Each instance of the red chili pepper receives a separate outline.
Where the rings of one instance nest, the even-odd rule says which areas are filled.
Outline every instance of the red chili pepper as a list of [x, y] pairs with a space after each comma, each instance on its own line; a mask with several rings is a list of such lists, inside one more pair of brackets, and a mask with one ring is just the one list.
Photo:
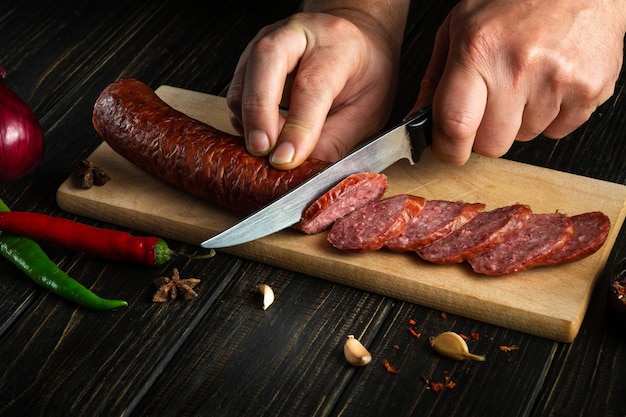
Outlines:
[[[125, 232], [99, 228], [61, 218], [38, 213], [9, 211], [11, 212], [0, 212], [0, 231], [16, 235], [24, 236], [37, 240], [42, 240], [111, 260], [137, 263], [151, 266], [160, 265], [178, 256], [189, 256], [171, 250], [165, 241], [156, 237], [138, 237]], [[214, 255], [214, 250], [206, 255], [195, 256], [194, 258], [206, 258]]]

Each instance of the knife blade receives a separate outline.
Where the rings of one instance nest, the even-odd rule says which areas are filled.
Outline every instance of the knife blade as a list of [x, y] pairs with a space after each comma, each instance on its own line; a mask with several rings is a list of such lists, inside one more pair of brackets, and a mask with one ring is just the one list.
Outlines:
[[208, 249], [216, 249], [234, 246], [253, 241], [292, 226], [300, 221], [302, 213], [320, 196], [346, 177], [356, 172], [380, 172], [400, 159], [408, 159], [412, 165], [418, 161], [424, 149], [430, 144], [431, 108], [428, 106], [416, 112], [401, 123], [362, 145], [331, 165], [263, 208], [248, 216], [234, 225], [203, 242], [201, 246]]

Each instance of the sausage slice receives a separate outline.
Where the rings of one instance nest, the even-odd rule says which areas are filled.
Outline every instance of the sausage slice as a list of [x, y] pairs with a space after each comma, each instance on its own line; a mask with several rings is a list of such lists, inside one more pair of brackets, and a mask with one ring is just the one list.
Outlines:
[[534, 214], [526, 221], [522, 227], [514, 231], [506, 240], [473, 258], [468, 261], [475, 272], [487, 275], [500, 275], [518, 272], [540, 265], [546, 259], [563, 248], [571, 238], [574, 232], [574, 228], [568, 216], [558, 213], [552, 214]]
[[399, 235], [411, 218], [417, 216], [424, 206], [425, 202], [424, 198], [405, 194], [401, 194], [383, 199], [365, 206], [336, 221], [330, 231], [327, 238], [330, 243], [338, 249], [359, 252], [373, 251], [382, 248], [386, 242]]
[[595, 211], [577, 215], [570, 217], [574, 232], [568, 243], [561, 249], [543, 261], [542, 265], [552, 265], [575, 261], [583, 258], [589, 256], [599, 250], [606, 240], [610, 229], [610, 219], [602, 212]]
[[392, 251], [415, 251], [427, 245], [448, 235], [472, 219], [485, 208], [485, 204], [481, 203], [475, 203], [457, 202], [441, 200], [427, 200], [423, 209], [417, 216], [412, 219], [399, 236], [391, 240], [384, 245]]
[[522, 226], [531, 215], [531, 208], [526, 205], [516, 204], [480, 213], [462, 227], [456, 230], [446, 237], [435, 242], [417, 251], [418, 255], [425, 260], [438, 264], [458, 263], [472, 258], [503, 241], [514, 231]]
[[387, 178], [384, 174], [361, 172], [348, 176], [314, 202], [303, 214], [300, 223], [294, 227], [307, 234], [317, 234], [329, 228], [336, 221], [357, 209], [380, 199], [388, 188]]

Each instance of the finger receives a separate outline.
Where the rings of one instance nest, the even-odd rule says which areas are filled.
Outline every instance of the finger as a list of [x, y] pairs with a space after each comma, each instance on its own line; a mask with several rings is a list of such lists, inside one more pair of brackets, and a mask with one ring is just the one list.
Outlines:
[[441, 162], [451, 165], [462, 165], [469, 159], [477, 132], [484, 114], [487, 101], [487, 87], [483, 78], [476, 72], [459, 65], [448, 65], [444, 71], [433, 99], [433, 116], [432, 149], [433, 153]]
[[280, 169], [291, 169], [299, 165], [311, 154], [318, 144], [319, 138], [334, 100], [345, 85], [351, 70], [341, 58], [331, 54], [326, 54], [322, 51], [316, 51], [300, 63], [299, 70], [293, 81], [289, 111], [278, 140], [276, 147], [270, 156], [270, 161], [273, 166]]
[[238, 134], [243, 134], [243, 127], [239, 118], [231, 111], [229, 111], [229, 119], [232, 125], [236, 132], [240, 133]]
[[573, 107], [563, 106], [558, 114], [550, 124], [546, 128], [543, 132], [544, 136], [555, 139], [563, 138], [575, 130], [587, 121], [596, 108], [595, 106], [587, 107]]
[[380, 125], [377, 121], [372, 121], [372, 117], [357, 104], [345, 106], [335, 110], [328, 116], [323, 126], [317, 146], [312, 152], [311, 157], [331, 162], [335, 162], [361, 142], [379, 131]]
[[499, 157], [505, 154], [511, 146], [519, 132], [522, 122], [525, 100], [524, 96], [513, 91], [507, 92], [504, 86], [496, 84], [493, 88], [489, 89], [485, 111], [474, 141], [473, 150], [477, 153], [489, 157]]
[[551, 77], [540, 74], [529, 75], [525, 83], [528, 87], [526, 92], [522, 92], [524, 96], [528, 96], [524, 108], [520, 127], [515, 139], [518, 141], [528, 141], [533, 139], [542, 133], [552, 122], [557, 116], [560, 110], [562, 96], [558, 89], [559, 84], [551, 81]]
[[447, 17], [437, 31], [432, 54], [423, 78], [421, 82], [418, 96], [415, 104], [409, 114], [413, 114], [422, 108], [432, 103], [435, 92], [445, 67], [449, 50], [450, 39], [449, 34], [449, 17]]
[[586, 122], [602, 103], [614, 94], [614, 78], [605, 79], [598, 76], [597, 80], [582, 79], [577, 82], [572, 84], [562, 95], [562, 100], [557, 114], [543, 132], [546, 137], [558, 139], [566, 136]]
[[245, 69], [247, 62], [247, 56], [250, 54], [247, 47], [240, 57], [235, 70], [226, 95], [226, 100], [229, 111], [229, 115], [231, 123], [236, 130], [243, 135], [243, 124], [241, 108], [242, 104], [243, 85], [245, 76]]
[[279, 109], [286, 80], [289, 74], [296, 66], [306, 47], [306, 38], [303, 33], [287, 25], [259, 39], [252, 47], [246, 64], [243, 85], [241, 91], [241, 122], [243, 126], [246, 145], [250, 153], [257, 156], [264, 156], [270, 153], [276, 143], [282, 122]]
[[545, 130], [557, 116], [559, 112], [559, 104], [557, 103], [556, 96], [552, 94], [545, 93], [542, 100], [529, 100], [525, 107], [520, 128], [516, 136], [515, 140], [520, 141], [529, 141], [535, 138], [545, 131]]

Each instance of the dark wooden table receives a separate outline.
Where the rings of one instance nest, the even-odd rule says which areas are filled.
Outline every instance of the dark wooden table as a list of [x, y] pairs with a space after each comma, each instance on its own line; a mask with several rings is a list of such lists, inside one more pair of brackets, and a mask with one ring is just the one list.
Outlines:
[[[180, 261], [154, 268], [113, 263], [48, 244], [41, 245], [58, 265], [95, 292], [129, 301], [129, 307], [111, 312], [96, 312], [77, 307], [37, 286], [4, 259], [0, 259], [0, 415], [5, 416], [165, 416], [183, 415], [240, 416], [406, 416], [622, 416], [626, 415], [626, 348], [606, 321], [606, 288], [600, 280], [578, 337], [568, 345], [448, 314], [444, 319], [442, 312], [224, 254], [207, 261]], [[223, 96], [241, 51], [261, 27], [297, 10], [296, 2], [275, 0], [204, 2], [187, 1], [134, 2], [6, 0], [0, 3], [0, 61], [10, 74], [6, 82], [32, 106], [45, 131], [46, 157], [36, 172], [25, 179], [0, 186], [0, 197], [14, 210], [35, 211], [111, 228], [120, 227], [68, 214], [57, 207], [54, 194], [79, 161], [87, 157], [101, 142], [91, 124], [92, 105], [100, 91], [116, 78], [135, 77], [154, 87], [166, 84]], [[612, 99], [599, 109], [587, 124], [560, 142], [543, 139], [515, 145], [506, 158], [618, 183], [626, 184], [626, 100], [622, 78]], [[407, 31], [400, 90], [393, 116], [397, 121], [410, 107], [429, 56], [435, 30], [455, 1], [425, 0], [413, 8]], [[154, 277], [170, 274], [174, 266], [202, 280], [194, 302], [151, 303]], [[455, 362], [435, 355], [427, 345], [428, 336], [446, 330], [481, 336], [470, 342], [472, 350], [487, 354], [487, 362]], [[347, 332], [355, 333], [374, 351], [400, 369], [400, 374], [388, 374], [378, 360], [363, 369], [346, 365], [341, 348]], [[267, 281], [280, 293], [280, 302], [263, 312], [255, 285]], [[608, 269], [626, 255], [626, 239], [622, 230], [607, 264]], [[444, 381], [448, 376], [457, 386], [438, 392], [429, 389], [428, 381]], [[407, 320], [414, 319], [425, 332], [420, 340], [407, 333]], [[195, 248], [179, 242], [169, 242], [176, 249], [194, 252]], [[518, 345], [518, 351], [500, 352], [499, 345]]]

